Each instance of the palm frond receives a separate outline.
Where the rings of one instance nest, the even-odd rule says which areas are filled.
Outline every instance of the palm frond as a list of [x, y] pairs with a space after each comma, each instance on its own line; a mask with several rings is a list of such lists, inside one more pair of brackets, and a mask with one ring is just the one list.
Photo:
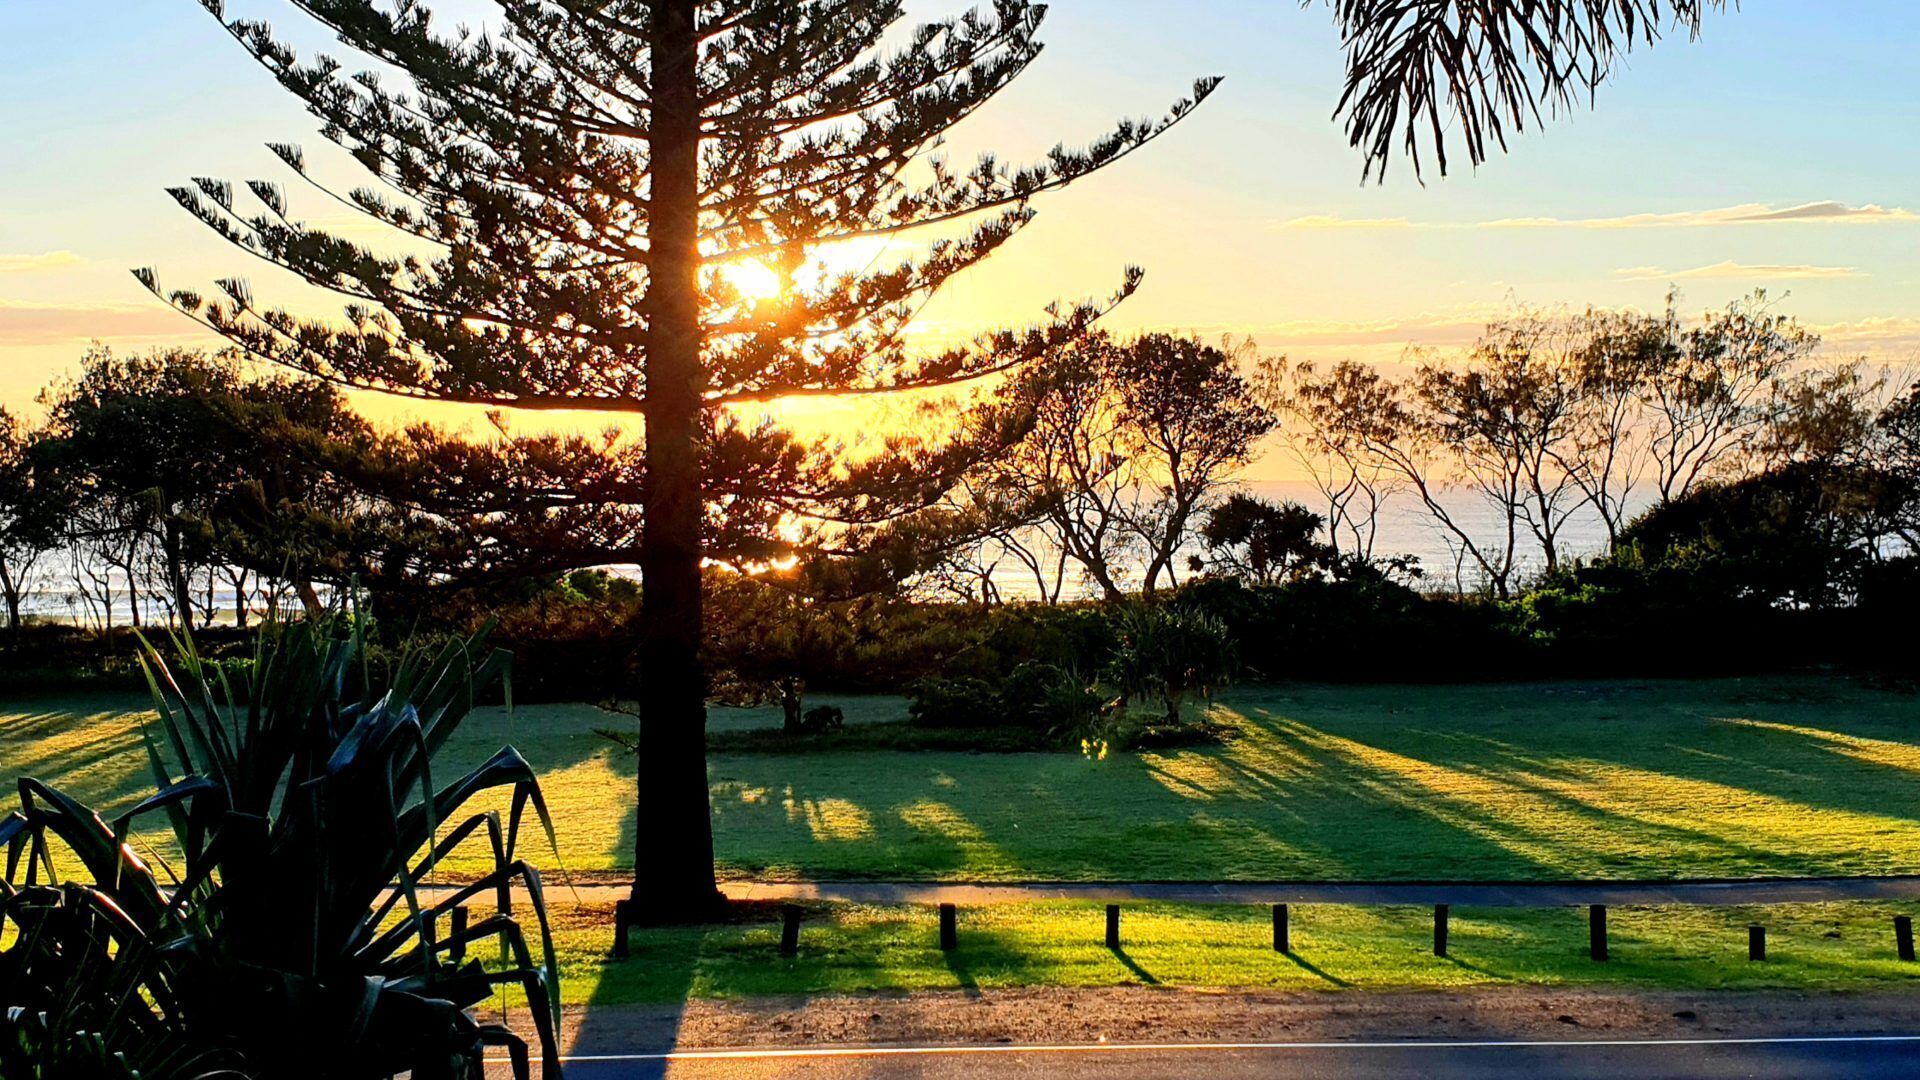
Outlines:
[[[1508, 134], [1521, 132], [1593, 96], [1624, 55], [1676, 28], [1696, 37], [1707, 12], [1724, 8], [1727, 0], [1329, 0], [1347, 49], [1346, 84], [1336, 112], [1345, 116], [1351, 144], [1364, 152], [1366, 176], [1383, 176], [1398, 143], [1419, 173], [1423, 155], [1430, 152], [1443, 175], [1448, 168], [1447, 143], [1456, 136], [1474, 165], [1506, 147]], [[1458, 123], [1457, 136], [1449, 135], [1449, 123]]]

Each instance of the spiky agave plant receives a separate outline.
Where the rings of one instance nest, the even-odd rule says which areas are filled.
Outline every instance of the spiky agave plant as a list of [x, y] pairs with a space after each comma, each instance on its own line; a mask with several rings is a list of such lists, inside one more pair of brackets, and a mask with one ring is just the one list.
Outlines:
[[[0, 1076], [15, 1080], [245, 1080], [234, 1054], [196, 1044], [187, 1031], [173, 983], [175, 968], [156, 944], [180, 939], [185, 927], [168, 909], [167, 896], [148, 868], [100, 818], [59, 792], [30, 779], [20, 781], [20, 810], [0, 819], [0, 847], [6, 851], [5, 874], [0, 879]], [[64, 851], [63, 865], [76, 869], [77, 879], [61, 882], [52, 857], [56, 845]]]
[[[521, 824], [530, 805], [552, 844], [552, 825], [531, 766], [510, 746], [450, 784], [435, 786], [431, 762], [473, 707], [476, 694], [507, 678], [508, 654], [482, 646], [485, 634], [403, 654], [383, 677], [374, 677], [358, 618], [272, 626], [261, 634], [253, 656], [237, 663], [203, 659], [186, 636], [176, 638], [174, 665], [144, 641], [142, 660], [153, 689], [159, 721], [143, 739], [158, 791], [135, 811], [168, 813], [184, 864], [167, 909], [194, 927], [177, 947], [195, 955], [178, 987], [186, 1013], [221, 1045], [236, 1047], [263, 1075], [477, 1077], [485, 1046], [508, 1047], [518, 1076], [528, 1075], [527, 1045], [503, 1025], [479, 1024], [467, 1012], [505, 983], [525, 991], [549, 1076], [557, 1075], [558, 975], [539, 873], [515, 854]], [[427, 903], [417, 885], [457, 847], [484, 837], [493, 859], [490, 872]], [[511, 908], [515, 888], [525, 891], [537, 922], [542, 955], [537, 961]], [[511, 795], [506, 825], [496, 811], [470, 812], [475, 796], [504, 787]], [[477, 898], [490, 898], [486, 916], [458, 930], [452, 912]], [[467, 957], [469, 945], [497, 941], [502, 962], [491, 968]]]

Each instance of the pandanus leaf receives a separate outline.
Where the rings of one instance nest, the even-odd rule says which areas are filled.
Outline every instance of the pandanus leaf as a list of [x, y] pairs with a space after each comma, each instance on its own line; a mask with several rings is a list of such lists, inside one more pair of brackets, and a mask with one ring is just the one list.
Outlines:
[[[140, 728], [155, 791], [108, 824], [56, 790], [29, 781], [21, 784], [22, 814], [0, 819], [0, 843], [8, 854], [1, 919], [12, 909], [30, 921], [47, 892], [34, 884], [38, 866], [53, 874], [49, 837], [64, 845], [136, 927], [164, 929], [160, 937], [119, 952], [148, 956], [151, 971], [193, 971], [198, 994], [222, 986], [227, 1035], [271, 1066], [287, 1039], [271, 1032], [309, 1027], [293, 1040], [338, 1049], [340, 1061], [438, 1076], [449, 1061], [472, 1059], [482, 1044], [514, 1047], [524, 1076], [526, 1048], [501, 1027], [482, 1029], [463, 1012], [503, 982], [523, 985], [531, 1002], [549, 1075], [557, 1075], [558, 968], [539, 874], [515, 856], [519, 826], [531, 805], [558, 857], [557, 837], [533, 769], [509, 747], [451, 785], [436, 789], [431, 761], [470, 713], [480, 691], [511, 671], [507, 653], [482, 650], [479, 637], [404, 654], [382, 685], [376, 685], [359, 620], [273, 626], [260, 635], [248, 662], [219, 661], [199, 655], [186, 634], [173, 641], [173, 664], [143, 641], [140, 661], [154, 698], [155, 719]], [[139, 819], [165, 812], [187, 857], [186, 871], [169, 896], [125, 843]], [[417, 885], [457, 848], [484, 831], [494, 870], [427, 906]], [[441, 933], [448, 910], [491, 890], [498, 911], [457, 933]], [[515, 883], [526, 889], [536, 916], [543, 957], [537, 964], [525, 929], [510, 916]], [[497, 811], [461, 816], [473, 797], [502, 787], [511, 789], [507, 826]], [[172, 1006], [171, 988], [157, 975], [152, 986], [124, 981], [126, 1000]], [[461, 960], [468, 944], [490, 938], [499, 942], [504, 971]], [[24, 858], [27, 884], [16, 887]]]
[[35, 825], [36, 838], [48, 830], [60, 838], [81, 862], [93, 880], [115, 890], [117, 895], [139, 901], [143, 915], [155, 914], [165, 906], [158, 887], [146, 865], [94, 812], [52, 787], [29, 777], [18, 781], [22, 808], [27, 819]]
[[[412, 868], [411, 875], [416, 881], [425, 878], [442, 859], [458, 847], [476, 830], [482, 827], [486, 829], [496, 868], [508, 865], [498, 813], [488, 812], [473, 815], [437, 839], [429, 850]], [[384, 924], [392, 910], [402, 897], [398, 890], [388, 890], [386, 895], [369, 914], [364, 924], [370, 930]], [[508, 887], [503, 879], [498, 888], [498, 908], [503, 912], [509, 911]], [[443, 911], [451, 904], [444, 902], [433, 907], [435, 913]]]
[[[435, 795], [430, 803], [414, 806], [401, 815], [399, 833], [402, 844], [411, 852], [426, 846], [431, 833], [429, 823], [434, 820], [449, 820], [472, 798], [489, 789], [520, 785], [531, 785], [537, 789], [537, 778], [532, 768], [518, 751], [511, 747], [504, 747], [489, 760]], [[510, 858], [513, 849], [513, 837], [507, 837], [507, 852]], [[545, 814], [543, 801], [537, 804], [544, 819]]]

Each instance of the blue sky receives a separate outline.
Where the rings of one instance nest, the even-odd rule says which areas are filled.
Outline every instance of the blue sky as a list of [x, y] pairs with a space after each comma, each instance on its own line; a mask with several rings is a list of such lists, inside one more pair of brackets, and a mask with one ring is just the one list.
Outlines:
[[[1920, 91], [1911, 50], [1920, 37], [1920, 5], [1900, 0], [1747, 1], [1742, 11], [1711, 18], [1699, 43], [1675, 39], [1634, 55], [1590, 110], [1517, 138], [1507, 156], [1422, 186], [1399, 161], [1383, 186], [1361, 183], [1360, 162], [1332, 117], [1343, 63], [1328, 11], [1286, 0], [1056, 0], [1043, 35], [1049, 46], [1030, 73], [953, 142], [956, 156], [990, 146], [1013, 158], [1095, 135], [1114, 117], [1155, 113], [1200, 74], [1228, 77], [1218, 96], [1160, 144], [1042, 204], [1040, 220], [1007, 252], [963, 279], [928, 315], [936, 327], [1029, 320], [1051, 298], [1103, 293], [1129, 262], [1148, 268], [1147, 287], [1116, 316], [1116, 325], [1244, 332], [1296, 355], [1390, 359], [1409, 343], [1456, 344], [1506, 302], [1657, 306], [1670, 283], [1682, 287], [1688, 309], [1714, 307], [1757, 286], [1791, 294], [1783, 307], [1826, 330], [1833, 349], [1907, 361], [1920, 349]], [[293, 299], [296, 290], [186, 218], [161, 190], [194, 175], [286, 179], [262, 144], [282, 138], [319, 150], [314, 124], [231, 43], [194, 0], [0, 0], [0, 403], [21, 403], [96, 337], [127, 348], [195, 338], [193, 329], [148, 300], [125, 270], [153, 264], [168, 283], [203, 287], [218, 275], [247, 274], [263, 297]], [[280, 0], [232, 0], [231, 9], [295, 30], [302, 19]], [[1806, 204], [1833, 204], [1793, 222], [1750, 220]]]

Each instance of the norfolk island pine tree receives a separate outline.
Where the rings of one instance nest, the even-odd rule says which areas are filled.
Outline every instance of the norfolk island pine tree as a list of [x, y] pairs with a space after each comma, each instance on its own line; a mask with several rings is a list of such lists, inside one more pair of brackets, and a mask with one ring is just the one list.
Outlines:
[[[756, 454], [725, 408], [785, 396], [932, 390], [1012, 369], [1078, 336], [1140, 280], [1131, 269], [1112, 299], [1053, 310], [1046, 325], [983, 335], [968, 346], [918, 353], [902, 334], [926, 296], [997, 249], [1033, 217], [1029, 200], [1116, 161], [1165, 132], [1216, 84], [1205, 79], [1160, 122], [1125, 123], [1083, 150], [1059, 149], [1035, 166], [1009, 169], [988, 158], [962, 174], [929, 154], [942, 135], [1003, 88], [1037, 56], [1041, 6], [1015, 0], [918, 28], [895, 51], [880, 40], [903, 12], [887, 0], [606, 3], [499, 2], [504, 37], [441, 35], [419, 5], [386, 10], [363, 0], [298, 3], [351, 47], [409, 74], [404, 91], [352, 78], [325, 57], [305, 64], [260, 22], [223, 23], [390, 191], [354, 190], [338, 197], [375, 219], [436, 246], [433, 259], [388, 258], [294, 220], [277, 186], [250, 183], [258, 210], [236, 209], [231, 185], [205, 179], [172, 192], [182, 205], [236, 244], [354, 302], [341, 325], [257, 307], [244, 282], [224, 280], [219, 301], [176, 290], [162, 296], [258, 356], [342, 385], [414, 398], [505, 407], [637, 412], [645, 430], [645, 470], [637, 490], [599, 494], [639, 503], [643, 620], [640, 660], [641, 739], [635, 901], [643, 918], [695, 917], [717, 903], [705, 764], [705, 681], [699, 665], [702, 563], [768, 555], [765, 529], [717, 550], [716, 500], [739, 494], [743, 474], [779, 469], [793, 509], [841, 522], [873, 522], [923, 505], [996, 435], [901, 447], [854, 465], [770, 432]], [[792, 282], [813, 246], [945, 225], [962, 231], [893, 268]], [[776, 261], [792, 292], [782, 304], [754, 304], [729, 286], [723, 267], [746, 259]], [[274, 150], [305, 178], [304, 156], [291, 145]]]
[[[353, 52], [403, 71], [407, 84], [396, 91], [325, 56], [305, 62], [261, 21], [226, 18], [222, 0], [199, 0], [382, 186], [342, 192], [309, 175], [297, 146], [272, 147], [298, 176], [363, 214], [432, 247], [434, 255], [392, 257], [296, 220], [278, 185], [249, 182], [257, 207], [239, 209], [230, 183], [203, 178], [170, 194], [228, 241], [348, 300], [343, 323], [258, 306], [243, 280], [220, 281], [221, 299], [161, 287], [150, 269], [136, 273], [157, 295], [260, 358], [340, 385], [415, 399], [526, 409], [627, 412], [643, 419], [645, 468], [634, 490], [600, 488], [593, 497], [640, 507], [640, 540], [593, 562], [636, 555], [642, 574], [641, 723], [633, 912], [646, 920], [696, 918], [718, 906], [706, 773], [701, 574], [706, 560], [768, 554], [766, 529], [717, 527], [723, 497], [776, 505], [832, 522], [874, 522], [927, 504], [963, 462], [1012, 434], [998, 429], [938, 447], [902, 444], [873, 460], [836, 469], [829, 449], [733, 421], [728, 407], [795, 396], [897, 393], [951, 386], [1012, 369], [1076, 337], [1139, 283], [1132, 269], [1111, 300], [1051, 310], [1049, 323], [933, 353], [911, 349], [903, 334], [922, 303], [954, 275], [988, 257], [1032, 218], [1031, 200], [1115, 162], [1167, 131], [1218, 84], [1205, 78], [1160, 121], [1122, 124], [1084, 149], [1057, 149], [1036, 165], [1009, 169], [990, 157], [959, 173], [933, 154], [942, 135], [984, 105], [1035, 59], [1044, 5], [1015, 0], [924, 25], [897, 43], [881, 39], [905, 14], [898, 0], [494, 0], [499, 26], [489, 33], [437, 30], [424, 4], [292, 0]], [[1438, 141], [1443, 111], [1458, 116], [1471, 159], [1608, 72], [1617, 52], [1675, 20], [1696, 25], [1706, 0], [1484, 0], [1333, 0], [1350, 52], [1344, 108], [1370, 168], [1383, 167], [1405, 116], [1404, 147], [1418, 164], [1423, 118]], [[820, 274], [805, 290], [792, 280], [814, 246], [942, 226], [964, 231], [885, 271]], [[729, 285], [722, 268], [746, 260], [773, 260], [790, 292], [781, 304], [755, 304]]]

